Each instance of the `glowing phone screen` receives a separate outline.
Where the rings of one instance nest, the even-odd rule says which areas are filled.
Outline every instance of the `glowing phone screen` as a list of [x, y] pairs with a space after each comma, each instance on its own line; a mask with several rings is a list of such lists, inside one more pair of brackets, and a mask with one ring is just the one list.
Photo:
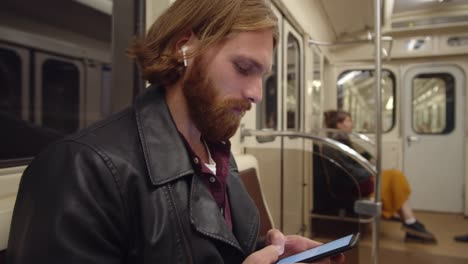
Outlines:
[[325, 244], [319, 246], [305, 251], [288, 257], [277, 262], [277, 264], [295, 263], [321, 254], [325, 252], [332, 251], [339, 248], [346, 247], [351, 241], [353, 235], [348, 235], [348, 236], [335, 240]]

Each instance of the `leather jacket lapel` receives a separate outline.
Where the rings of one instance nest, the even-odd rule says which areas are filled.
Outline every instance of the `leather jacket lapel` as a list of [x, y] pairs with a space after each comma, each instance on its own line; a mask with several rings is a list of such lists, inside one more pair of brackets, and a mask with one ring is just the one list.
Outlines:
[[192, 185], [190, 201], [190, 212], [191, 222], [197, 231], [211, 238], [222, 241], [242, 251], [242, 250], [237, 240], [232, 233], [220, 211], [218, 206], [212, 197], [208, 189], [199, 178], [199, 177], [195, 175], [192, 181]]
[[245, 253], [249, 253], [254, 252], [256, 245], [256, 240], [258, 235], [260, 223], [259, 220], [259, 216], [257, 208], [242, 184], [238, 175], [237, 167], [233, 167], [231, 164], [235, 165], [234, 160], [231, 156], [230, 175], [228, 178], [228, 192], [231, 208], [231, 217], [234, 234]]

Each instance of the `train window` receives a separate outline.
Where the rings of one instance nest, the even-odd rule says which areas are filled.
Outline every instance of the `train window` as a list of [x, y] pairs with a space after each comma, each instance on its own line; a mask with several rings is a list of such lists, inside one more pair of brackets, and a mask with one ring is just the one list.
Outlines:
[[286, 119], [287, 129], [295, 130], [299, 130], [300, 126], [299, 122], [300, 97], [299, 92], [300, 94], [300, 64], [299, 41], [289, 32], [287, 40], [287, 80], [286, 101], [286, 105], [287, 117]]
[[405, 42], [407, 51], [417, 51], [430, 49], [429, 45], [431, 41], [431, 37], [430, 37], [426, 36], [428, 37], [417, 38], [413, 38]]
[[[375, 111], [376, 107], [375, 104], [374, 85], [375, 81], [374, 74], [374, 70], [350, 70], [342, 73], [338, 78], [337, 84], [338, 100], [338, 108], [350, 112], [353, 119], [354, 130], [361, 133], [371, 133], [375, 132]], [[382, 131], [387, 132], [393, 128], [395, 121], [395, 76], [390, 70], [382, 70]]]
[[42, 122], [43, 126], [59, 131], [62, 133], [70, 133], [76, 131], [79, 127], [79, 87], [80, 83], [79, 76], [79, 72], [76, 66], [71, 63], [48, 58], [42, 65]]
[[264, 78], [263, 85], [263, 99], [257, 106], [260, 111], [257, 111], [257, 129], [270, 129], [277, 130], [278, 126], [277, 122], [278, 118], [278, 89], [277, 84], [278, 80], [277, 59], [277, 50], [274, 54], [272, 69], [270, 74]]
[[[0, 38], [0, 168], [25, 165], [35, 156], [52, 142], [61, 138], [65, 135], [92, 124], [111, 112], [111, 106], [122, 105], [118, 96], [112, 96], [110, 88], [112, 57], [111, 46], [128, 47], [128, 39], [119, 38], [115, 41], [112, 37], [113, 28], [134, 30], [135, 17], [124, 15], [129, 4], [113, 6], [112, 0], [101, 6], [93, 1], [60, 1], [54, 0], [30, 1], [2, 0]], [[113, 25], [113, 10], [118, 10], [122, 16], [117, 25]], [[131, 87], [125, 88], [126, 89], [133, 91]], [[113, 41], [118, 44], [112, 46]]]
[[312, 96], [312, 128], [317, 129], [321, 127], [322, 121], [322, 93], [321, 70], [321, 60], [322, 62], [321, 55], [313, 48], [313, 66], [312, 83], [310, 83], [308, 89]]
[[454, 130], [455, 110], [455, 79], [451, 74], [445, 73], [429, 74], [421, 74], [416, 76], [412, 81], [412, 125], [414, 132], [421, 134], [447, 134]]
[[22, 82], [21, 78], [22, 64], [21, 60], [18, 54], [14, 51], [7, 49], [0, 48], [0, 111], [4, 114], [12, 115], [16, 118], [21, 118], [21, 111], [22, 107], [21, 103], [22, 93]]
[[109, 65], [103, 65], [101, 69], [101, 74], [102, 72], [101, 79], [101, 109], [100, 107], [101, 116], [106, 116], [110, 114], [111, 112], [111, 104], [110, 100], [112, 92], [112, 67]]
[[453, 37], [449, 37], [447, 40], [447, 42], [448, 46], [453, 47], [467, 46], [468, 44], [468, 36], [455, 36]]
[[15, 166], [24, 164], [28, 158], [33, 157], [49, 143], [60, 138], [62, 134], [53, 130], [37, 126], [31, 123], [22, 116], [22, 110], [29, 111], [30, 105], [21, 105], [22, 97], [27, 96], [22, 93], [22, 81], [23, 75], [27, 74], [22, 71], [22, 63], [28, 63], [21, 60], [18, 54], [10, 50], [4, 49], [0, 49], [0, 120], [2, 129], [0, 129], [0, 167], [7, 166]]

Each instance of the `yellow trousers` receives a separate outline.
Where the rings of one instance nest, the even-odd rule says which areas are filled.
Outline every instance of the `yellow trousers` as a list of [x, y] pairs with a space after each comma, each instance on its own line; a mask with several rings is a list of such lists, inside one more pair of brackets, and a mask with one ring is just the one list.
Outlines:
[[411, 191], [410, 187], [407, 180], [405, 176], [402, 172], [398, 170], [393, 169], [391, 170], [383, 170], [381, 180], [381, 190], [382, 212], [383, 217], [389, 218], [396, 213], [409, 198]]

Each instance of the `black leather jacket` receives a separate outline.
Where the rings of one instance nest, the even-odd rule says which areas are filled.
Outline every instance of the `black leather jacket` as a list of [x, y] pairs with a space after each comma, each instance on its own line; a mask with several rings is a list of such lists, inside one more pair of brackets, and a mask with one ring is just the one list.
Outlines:
[[184, 143], [181, 139], [166, 105], [163, 87], [153, 87], [137, 98], [134, 106], [53, 145], [35, 158], [22, 177], [13, 216], [7, 252], [7, 264], [46, 263], [50, 264], [93, 263], [105, 264], [110, 263], [241, 263], [255, 248], [259, 225], [258, 212], [240, 180], [235, 162], [231, 155], [227, 188], [231, 208], [233, 228], [231, 232], [209, 191], [195, 173]]

